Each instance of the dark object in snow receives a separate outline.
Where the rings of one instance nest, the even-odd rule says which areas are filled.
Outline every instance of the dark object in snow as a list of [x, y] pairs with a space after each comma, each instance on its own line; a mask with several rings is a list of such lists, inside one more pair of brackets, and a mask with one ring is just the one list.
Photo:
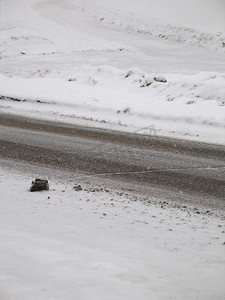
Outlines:
[[30, 188], [31, 193], [32, 192], [37, 191], [49, 190], [49, 185], [48, 180], [45, 180], [36, 178], [34, 182], [33, 180]]
[[76, 191], [82, 191], [83, 190], [81, 186], [82, 185], [76, 185], [72, 188]]

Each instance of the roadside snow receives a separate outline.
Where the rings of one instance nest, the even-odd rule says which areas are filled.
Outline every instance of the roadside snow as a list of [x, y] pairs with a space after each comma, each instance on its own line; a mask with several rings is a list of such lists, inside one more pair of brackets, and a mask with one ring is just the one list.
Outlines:
[[24, 72], [23, 77], [12, 77], [0, 76], [2, 85], [1, 90], [2, 99], [0, 107], [11, 111], [18, 107], [18, 103], [11, 102], [9, 97], [27, 101], [19, 104], [21, 108], [27, 111], [42, 111], [48, 114], [45, 118], [56, 117], [51, 112], [70, 117], [65, 120], [69, 122], [74, 122], [74, 117], [88, 120], [97, 121], [97, 126], [108, 123], [118, 127], [116, 129], [136, 131], [142, 133], [142, 128], [151, 127], [153, 123], [158, 135], [186, 138], [223, 144], [225, 143], [225, 137], [224, 133], [225, 127], [224, 119], [225, 113], [225, 74], [215, 73], [199, 73], [195, 75], [184, 75], [168, 74], [164, 75], [152, 74], [147, 74], [138, 70], [129, 70], [125, 71], [107, 66], [92, 67], [88, 66], [82, 66], [59, 71], [50, 71], [46, 69], [40, 69], [35, 72]]
[[[13, 300], [72, 299], [120, 299], [170, 299], [223, 300], [225, 295], [224, 284], [225, 272], [224, 239], [225, 222], [210, 215], [210, 212], [198, 211], [158, 202], [150, 198], [144, 198], [122, 192], [113, 192], [102, 186], [96, 186], [69, 178], [57, 182], [50, 178], [50, 191], [33, 193], [29, 192], [29, 186], [35, 175], [11, 170], [1, 160], [0, 179], [1, 200], [0, 204], [0, 233], [1, 237], [0, 260], [1, 267], [0, 278], [0, 289], [1, 299]], [[77, 191], [72, 188], [77, 184], [82, 184], [83, 191]], [[35, 173], [40, 175], [40, 170]]]

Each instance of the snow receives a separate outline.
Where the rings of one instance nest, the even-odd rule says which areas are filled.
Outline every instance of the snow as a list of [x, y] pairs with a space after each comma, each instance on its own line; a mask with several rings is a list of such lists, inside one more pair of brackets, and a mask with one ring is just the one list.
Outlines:
[[[182, 1], [182, 9], [179, 1], [128, 1], [114, 1], [70, 0], [63, 1], [9, 0], [1, 2], [2, 20], [0, 29], [0, 64], [1, 68], [0, 79], [0, 107], [2, 111], [21, 114], [39, 118], [52, 119], [79, 124], [87, 120], [86, 125], [141, 133], [143, 128], [154, 125], [159, 135], [221, 144], [225, 143], [224, 127], [225, 99], [225, 42], [224, 1]], [[27, 102], [15, 103], [9, 98], [23, 99]], [[158, 77], [165, 78], [164, 83], [153, 79]]]
[[[19, 104], [22, 109], [29, 110], [29, 104], [32, 110], [40, 111], [40, 106], [44, 106], [41, 111], [57, 111], [59, 115], [74, 116], [85, 119], [96, 120], [98, 128], [102, 124], [109, 123], [113, 125], [123, 125], [122, 130], [130, 129], [136, 131], [154, 124], [158, 135], [174, 136], [174, 132], [181, 137], [185, 136], [193, 139], [225, 144], [224, 125], [225, 105], [224, 107], [225, 91], [224, 87], [225, 74], [216, 73], [199, 73], [195, 75], [185, 75], [167, 74], [163, 77], [156, 74], [148, 74], [135, 70], [129, 72], [106, 66], [93, 67], [87, 66], [68, 68], [63, 71], [52, 72], [40, 69], [32, 74], [25, 73], [23, 78], [14, 76], [9, 78], [4, 76], [0, 77], [2, 84], [1, 95], [27, 101]], [[5, 98], [1, 104], [2, 109], [9, 106], [10, 109], [18, 107], [18, 103], [13, 103]], [[13, 86], [16, 90], [9, 93], [8, 86]], [[47, 116], [55, 118], [55, 113]], [[40, 101], [46, 103], [41, 105]], [[67, 120], [72, 123], [71, 118]], [[49, 102], [51, 106], [46, 106]]]
[[[118, 9], [124, 13], [129, 13], [133, 15], [144, 16], [150, 19], [154, 19], [155, 21], [160, 20], [160, 23], [177, 25], [182, 27], [185, 26], [191, 28], [195, 28], [204, 31], [215, 32], [224, 31], [225, 27], [224, 13], [225, 11], [225, 4], [223, 0], [191, 0], [187, 1], [175, 0], [163, 0], [159, 1], [149, 0], [142, 0], [138, 1], [134, 0], [126, 0], [120, 1], [119, 7], [117, 1], [103, 0], [98, 0], [98, 5], [111, 10], [114, 9], [114, 10]], [[97, 1], [91, 0], [92, 4]]]
[[[0, 26], [0, 112], [12, 113], [37, 118], [90, 126], [214, 143], [225, 144], [225, 17], [225, 5], [223, 0], [122, 0], [63, 0], [2, 0]], [[79, 174], [57, 176], [56, 171], [41, 172], [40, 167], [26, 166], [13, 162], [0, 161], [0, 235], [1, 240], [0, 257], [0, 298], [9, 300], [92, 299], [160, 299], [196, 299], [201, 300], [224, 299], [224, 261], [224, 221], [219, 213], [207, 211], [203, 208], [164, 202], [158, 199], [142, 197], [131, 191], [112, 190], [90, 178], [78, 178]], [[30, 182], [44, 173], [49, 175], [50, 192], [29, 193]], [[75, 184], [81, 184], [84, 190], [78, 191], [73, 189]]]
[[[25, 173], [24, 168], [6, 161], [1, 161], [0, 178], [1, 199], [0, 204], [0, 234], [1, 238], [0, 259], [1, 268], [0, 279], [1, 299], [49, 299], [106, 299], [174, 299], [205, 299], [224, 299], [225, 258], [224, 253], [224, 221], [201, 208], [186, 207], [149, 198], [138, 196], [131, 192], [112, 191], [103, 185], [93, 185], [88, 178], [77, 179], [76, 174], [73, 178], [66, 175], [60, 179], [55, 172], [45, 172], [39, 168], [30, 168], [27, 164]], [[29, 193], [30, 183], [35, 177], [49, 173], [50, 191]], [[84, 190], [78, 192], [73, 187], [80, 183]]]

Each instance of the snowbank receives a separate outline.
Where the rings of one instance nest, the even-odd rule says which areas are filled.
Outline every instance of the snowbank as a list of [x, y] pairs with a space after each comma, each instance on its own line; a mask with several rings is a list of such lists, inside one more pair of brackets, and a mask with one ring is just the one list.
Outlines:
[[2, 95], [1, 105], [2, 109], [8, 107], [12, 109], [16, 104], [12, 100], [26, 101], [20, 104], [25, 110], [41, 110], [58, 116], [63, 115], [72, 118], [82, 118], [92, 120], [102, 124], [108, 123], [128, 128], [132, 131], [142, 131], [141, 129], [154, 124], [158, 135], [188, 138], [225, 144], [224, 128], [225, 102], [225, 74], [215, 73], [199, 73], [195, 75], [157, 74], [147, 74], [136, 69], [124, 71], [108, 66], [91, 67], [88, 65], [75, 68], [67, 68], [61, 71], [50, 71], [46, 69], [40, 69], [33, 73], [25, 72], [23, 78], [15, 76], [11, 77], [1, 76], [0, 94]]
[[[143, 16], [156, 21], [159, 23], [176, 25], [178, 26], [198, 29], [207, 32], [225, 32], [225, 19], [224, 21], [225, 4], [223, 0], [191, 0], [187, 1], [183, 0], [162, 0], [158, 1], [152, 0], [121, 0], [123, 1], [98, 0], [98, 6], [100, 6], [112, 10], [119, 10], [134, 15]], [[90, 0], [89, 2], [97, 4], [95, 0]], [[77, 2], [77, 0], [73, 2]]]
[[146, 0], [136, 1], [123, 1], [121, 6], [121, 1], [114, 1], [102, 0], [96, 4], [96, 1], [83, 1], [77, 0], [72, 2], [67, 0], [68, 6], [63, 3], [62, 8], [66, 10], [68, 7], [80, 11], [81, 14], [85, 14], [87, 18], [92, 18], [106, 25], [116, 27], [117, 29], [131, 31], [144, 35], [148, 38], [152, 36], [190, 45], [200, 47], [205, 47], [220, 50], [225, 52], [225, 22], [224, 20], [225, 6], [220, 0], [214, 1], [210, 0], [206, 1], [188, 1], [167, 0], [155, 2]]

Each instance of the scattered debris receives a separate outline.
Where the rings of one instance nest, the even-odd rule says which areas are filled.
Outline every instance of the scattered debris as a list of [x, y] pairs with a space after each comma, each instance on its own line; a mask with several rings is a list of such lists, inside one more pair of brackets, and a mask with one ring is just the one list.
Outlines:
[[72, 188], [76, 191], [82, 191], [84, 189], [80, 186], [82, 185], [76, 185]]
[[128, 107], [124, 109], [123, 112], [126, 113], [130, 113], [130, 107], [129, 109]]
[[147, 79], [143, 80], [142, 79], [140, 87], [142, 88], [150, 86], [152, 83], [152, 81]]
[[4, 96], [0, 96], [0, 100], [14, 101], [19, 102], [24, 102], [27, 100], [23, 99], [20, 99], [12, 97]]
[[31, 193], [32, 192], [37, 191], [49, 190], [49, 185], [48, 180], [45, 180], [36, 178], [34, 182], [33, 180], [30, 188]]
[[134, 73], [132, 71], [128, 71], [125, 76], [125, 78], [127, 78], [132, 74]]
[[122, 110], [118, 110], [117, 112], [118, 114], [121, 113], [125, 113], [123, 114], [130, 113], [130, 108], [128, 107]]
[[96, 188], [87, 189], [85, 190], [92, 193], [99, 192], [104, 192], [109, 193], [110, 191], [106, 188], [98, 187]]
[[191, 101], [187, 101], [186, 104], [190, 105], [196, 103], [194, 100], [189, 100]]

